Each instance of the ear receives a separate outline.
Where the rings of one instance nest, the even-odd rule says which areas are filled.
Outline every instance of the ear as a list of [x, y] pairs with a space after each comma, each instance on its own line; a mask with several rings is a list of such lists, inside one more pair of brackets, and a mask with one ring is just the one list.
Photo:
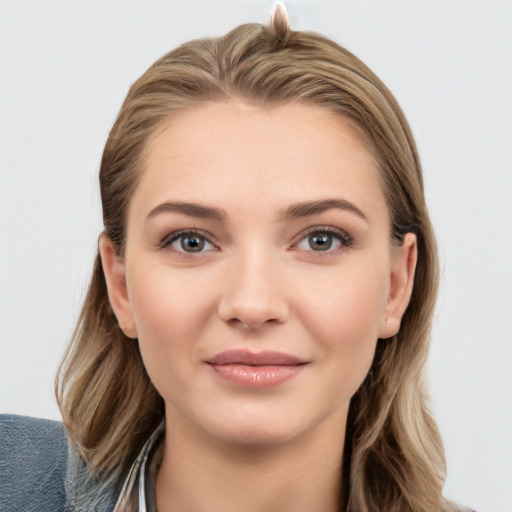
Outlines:
[[407, 233], [404, 237], [401, 246], [393, 249], [390, 278], [389, 289], [386, 305], [381, 327], [379, 334], [379, 338], [384, 339], [389, 338], [397, 334], [400, 328], [401, 320], [404, 313], [408, 305], [412, 294], [417, 257], [417, 242], [416, 235], [412, 233]]
[[132, 338], [137, 338], [137, 332], [128, 296], [126, 282], [125, 264], [116, 254], [113, 244], [106, 234], [102, 233], [99, 240], [99, 249], [104, 273], [108, 291], [109, 300], [120, 327], [126, 336]]

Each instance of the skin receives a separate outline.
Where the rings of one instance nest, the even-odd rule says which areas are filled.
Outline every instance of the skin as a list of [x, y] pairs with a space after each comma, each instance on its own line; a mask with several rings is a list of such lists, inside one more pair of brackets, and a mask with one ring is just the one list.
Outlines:
[[[294, 104], [265, 110], [238, 102], [206, 104], [175, 115], [147, 141], [144, 170], [129, 207], [125, 258], [117, 258], [107, 237], [101, 237], [100, 247], [111, 303], [124, 333], [137, 339], [149, 376], [165, 402], [167, 426], [161, 467], [157, 479], [157, 504], [160, 511], [327, 511], [339, 508], [343, 445], [349, 402], [369, 371], [378, 339], [395, 335], [410, 297], [416, 260], [416, 238], [408, 233], [400, 247], [390, 241], [390, 220], [375, 161], [356, 131], [342, 117], [316, 107]], [[238, 347], [254, 352], [272, 350], [294, 355], [306, 363], [289, 381], [262, 389], [243, 386], [221, 379], [208, 363], [218, 352]], [[297, 203], [342, 199], [355, 208], [329, 208], [312, 214], [283, 218], [284, 211]], [[223, 210], [224, 219], [201, 218], [188, 212], [154, 210], [166, 202], [194, 203]], [[185, 229], [196, 229], [196, 253], [181, 239], [170, 242], [169, 234]], [[341, 236], [324, 229], [341, 230]]]

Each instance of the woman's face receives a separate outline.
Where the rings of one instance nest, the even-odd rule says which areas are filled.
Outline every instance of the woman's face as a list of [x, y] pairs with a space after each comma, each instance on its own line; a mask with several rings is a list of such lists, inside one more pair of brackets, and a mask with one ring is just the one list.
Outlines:
[[310, 106], [291, 104], [265, 110], [237, 102], [200, 106], [176, 115], [148, 141], [142, 175], [129, 207], [125, 260], [116, 260], [107, 239], [102, 240], [101, 248], [112, 304], [124, 333], [138, 339], [143, 360], [152, 381], [165, 401], [167, 421], [180, 423], [206, 436], [238, 443], [261, 444], [283, 443], [308, 433], [344, 430], [349, 401], [364, 379], [370, 367], [378, 339], [395, 334], [409, 298], [415, 261], [415, 239], [409, 234], [400, 248], [390, 243], [390, 221], [374, 159], [352, 127], [338, 115]]

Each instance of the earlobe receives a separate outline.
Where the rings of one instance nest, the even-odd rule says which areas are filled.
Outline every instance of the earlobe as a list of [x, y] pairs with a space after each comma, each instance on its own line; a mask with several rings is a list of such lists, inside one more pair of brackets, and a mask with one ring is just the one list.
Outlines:
[[413, 288], [415, 271], [417, 260], [417, 239], [415, 234], [411, 233], [407, 233], [404, 237], [401, 246], [396, 249], [396, 253], [393, 257], [390, 279], [389, 291], [385, 308], [381, 329], [379, 334], [379, 338], [386, 339], [395, 335], [399, 332], [402, 317], [406, 310], [410, 300]]
[[108, 292], [109, 300], [120, 327], [126, 336], [132, 338], [137, 338], [137, 331], [132, 313], [127, 291], [126, 280], [125, 264], [116, 254], [115, 250], [111, 241], [105, 233], [102, 233], [99, 240], [99, 249]]

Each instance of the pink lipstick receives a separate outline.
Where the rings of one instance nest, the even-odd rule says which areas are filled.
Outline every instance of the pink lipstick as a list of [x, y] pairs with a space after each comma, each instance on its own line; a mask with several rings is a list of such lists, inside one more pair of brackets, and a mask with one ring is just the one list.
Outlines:
[[241, 386], [261, 388], [274, 386], [283, 383], [299, 373], [308, 362], [290, 354], [273, 351], [252, 352], [242, 349], [231, 349], [219, 353], [207, 362], [219, 377], [227, 381]]

